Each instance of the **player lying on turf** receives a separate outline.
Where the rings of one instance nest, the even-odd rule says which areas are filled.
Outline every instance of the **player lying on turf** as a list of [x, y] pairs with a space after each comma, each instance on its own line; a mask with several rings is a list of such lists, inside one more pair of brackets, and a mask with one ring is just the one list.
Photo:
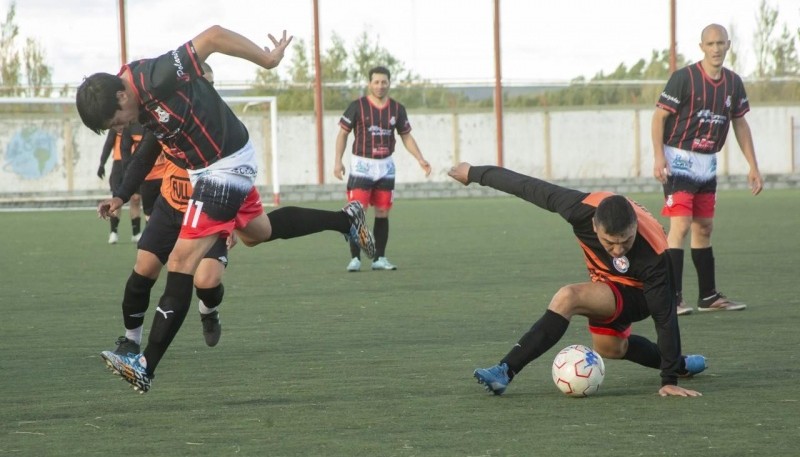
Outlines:
[[[604, 358], [628, 360], [650, 368], [661, 369], [660, 396], [700, 396], [699, 392], [678, 386], [677, 379], [697, 374], [706, 369], [705, 358], [700, 355], [681, 356], [681, 345], [671, 273], [664, 230], [654, 217], [642, 207], [622, 196], [606, 192], [580, 192], [495, 166], [472, 166], [467, 163], [461, 163], [449, 170], [449, 176], [463, 184], [478, 183], [516, 196], [549, 211], [558, 213], [569, 223], [583, 250], [591, 281], [583, 283], [565, 285], [554, 295], [544, 314], [496, 366], [475, 370], [474, 375], [491, 392], [499, 396], [523, 368], [555, 345], [565, 333], [572, 317], [578, 315], [588, 317], [594, 350]], [[631, 324], [652, 317], [657, 336], [657, 344], [640, 335], [631, 335]]]

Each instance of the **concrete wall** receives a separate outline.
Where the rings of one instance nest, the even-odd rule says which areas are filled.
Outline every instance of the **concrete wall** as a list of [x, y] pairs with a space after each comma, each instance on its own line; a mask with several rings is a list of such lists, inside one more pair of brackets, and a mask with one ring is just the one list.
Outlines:
[[[614, 179], [623, 178], [650, 179], [652, 166], [650, 131], [651, 108], [637, 109], [606, 109], [600, 110], [505, 112], [505, 165], [515, 170], [553, 180]], [[0, 198], [13, 199], [25, 194], [51, 194], [72, 195], [101, 194], [107, 192], [107, 183], [97, 178], [96, 172], [104, 138], [84, 128], [74, 113], [18, 116], [0, 115]], [[497, 155], [494, 113], [454, 114], [417, 114], [412, 111], [410, 115], [414, 136], [433, 168], [432, 176], [426, 180], [418, 166], [399, 141], [395, 157], [398, 167], [398, 185], [425, 183], [448, 183], [447, 171], [453, 164], [463, 160], [476, 164], [495, 164]], [[754, 137], [761, 172], [766, 175], [782, 175], [796, 173], [800, 155], [800, 106], [755, 108], [747, 115]], [[280, 114], [278, 121], [278, 164], [281, 187], [318, 185], [318, 167], [314, 118], [312, 114]], [[270, 119], [248, 115], [243, 118], [260, 153], [259, 186], [271, 186]], [[747, 173], [747, 165], [732, 133], [720, 155], [719, 175], [736, 177]], [[340, 113], [325, 114], [324, 185], [342, 184], [332, 176], [333, 152]]]

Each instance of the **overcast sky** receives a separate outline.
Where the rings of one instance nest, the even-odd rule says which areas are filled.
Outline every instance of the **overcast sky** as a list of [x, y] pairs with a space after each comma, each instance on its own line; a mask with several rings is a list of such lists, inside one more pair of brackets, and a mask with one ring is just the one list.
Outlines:
[[[578, 76], [593, 77], [598, 71], [611, 72], [621, 62], [631, 65], [641, 58], [649, 58], [652, 50], [669, 48], [669, 0], [501, 0], [502, 73], [505, 81], [537, 81], [568, 80]], [[389, 3], [364, 0], [320, 0], [321, 49], [328, 49], [333, 31], [343, 37], [349, 50], [359, 34], [366, 30], [408, 68], [426, 79], [439, 80], [485, 81], [493, 79], [493, 0], [397, 0]], [[127, 0], [128, 59], [156, 56], [183, 43], [210, 25], [218, 24], [241, 33], [261, 45], [268, 45], [267, 33], [278, 34], [284, 29], [309, 44], [313, 42], [312, 0]], [[120, 64], [117, 0], [17, 0], [17, 23], [20, 29], [20, 47], [29, 36], [43, 44], [55, 84], [78, 83], [84, 76], [98, 71], [117, 72]], [[702, 57], [697, 46], [701, 29], [712, 22], [735, 27], [731, 38], [740, 56], [740, 72], [745, 76], [753, 71], [755, 61], [752, 40], [760, 0], [677, 0], [677, 50], [693, 61]], [[255, 65], [216, 54], [209, 59], [218, 82], [246, 82], [254, 79]], [[788, 25], [795, 34], [800, 26], [800, 0], [767, 0], [779, 12], [778, 23]], [[0, 0], [0, 12], [4, 21], [12, 0]]]

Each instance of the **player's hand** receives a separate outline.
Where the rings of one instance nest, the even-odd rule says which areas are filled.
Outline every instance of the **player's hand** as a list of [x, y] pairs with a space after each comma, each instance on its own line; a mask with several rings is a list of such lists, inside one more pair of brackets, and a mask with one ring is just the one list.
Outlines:
[[656, 158], [654, 162], [654, 176], [660, 183], [665, 184], [667, 181], [669, 174], [669, 170], [667, 166], [666, 159], [663, 157], [659, 158]]
[[759, 171], [757, 170], [751, 170], [748, 175], [748, 181], [753, 195], [758, 195], [763, 188], [763, 181]]
[[226, 246], [228, 250], [231, 250], [238, 242], [238, 237], [235, 233], [235, 232], [230, 234], [230, 235], [226, 240]]
[[457, 165], [452, 167], [448, 172], [448, 176], [465, 185], [469, 184], [468, 183], [468, 174], [472, 164], [466, 162], [462, 162]]
[[342, 180], [345, 173], [345, 170], [343, 165], [340, 161], [334, 165], [333, 175], [337, 178], [337, 179]]
[[289, 36], [287, 39], [287, 33], [284, 29], [282, 36], [280, 40], [277, 40], [272, 34], [268, 34], [268, 38], [272, 41], [273, 45], [273, 49], [270, 51], [269, 47], [264, 47], [265, 53], [266, 51], [270, 55], [274, 62], [272, 66], [267, 68], [273, 68], [278, 65], [283, 58], [286, 49], [292, 41], [293, 36]]
[[432, 168], [428, 161], [423, 158], [421, 158], [418, 162], [421, 167], [424, 171], [425, 172], [425, 176], [428, 177], [431, 173]]
[[105, 172], [104, 165], [101, 164], [98, 169], [97, 172], [97, 174], [98, 178], [103, 179], [105, 175]]
[[97, 209], [98, 217], [103, 219], [107, 219], [111, 216], [115, 216], [119, 214], [119, 211], [124, 204], [121, 198], [115, 197], [108, 199], [104, 200], [99, 203]]
[[659, 395], [663, 397], [670, 396], [694, 397], [703, 396], [700, 392], [688, 389], [675, 385], [663, 385], [659, 390]]

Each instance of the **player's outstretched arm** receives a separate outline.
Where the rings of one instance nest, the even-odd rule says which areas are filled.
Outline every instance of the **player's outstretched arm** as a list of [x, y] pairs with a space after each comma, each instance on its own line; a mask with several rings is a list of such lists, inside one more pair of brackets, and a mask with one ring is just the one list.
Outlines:
[[700, 392], [688, 389], [675, 385], [663, 385], [659, 390], [659, 393], [662, 397], [669, 396], [698, 397], [703, 395]]
[[271, 69], [277, 66], [283, 58], [285, 50], [292, 41], [293, 36], [287, 36], [285, 29], [280, 40], [269, 34], [267, 35], [274, 45], [271, 51], [268, 47], [261, 47], [246, 37], [218, 25], [214, 25], [193, 38], [192, 42], [196, 52], [201, 61], [205, 61], [209, 55], [216, 52], [247, 60], [267, 69]]
[[468, 177], [471, 164], [466, 162], [462, 162], [457, 165], [452, 167], [451, 168], [448, 173], [449, 176], [459, 182], [465, 185], [469, 185], [469, 179]]

